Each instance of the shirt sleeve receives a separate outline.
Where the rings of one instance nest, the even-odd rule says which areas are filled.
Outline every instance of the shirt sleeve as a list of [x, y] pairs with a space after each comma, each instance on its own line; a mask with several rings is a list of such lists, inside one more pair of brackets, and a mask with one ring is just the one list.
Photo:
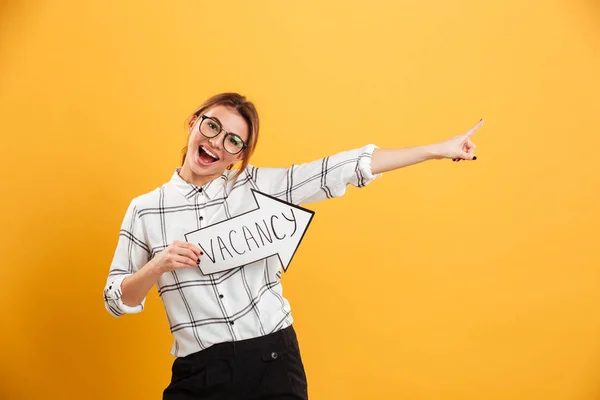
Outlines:
[[256, 183], [258, 190], [284, 201], [294, 204], [304, 204], [344, 195], [349, 184], [360, 189], [382, 174], [372, 174], [371, 163], [372, 155], [377, 146], [370, 144], [361, 148], [342, 152], [322, 159], [285, 168], [252, 168], [250, 172], [253, 179]]
[[145, 240], [144, 228], [139, 216], [138, 210], [133, 201], [129, 205], [121, 227], [120, 233], [115, 253], [110, 268], [106, 284], [104, 290], [104, 301], [107, 311], [112, 315], [116, 317], [126, 314], [133, 314], [141, 312], [144, 308], [145, 298], [137, 306], [129, 306], [124, 304], [121, 299], [122, 293], [121, 288], [121, 284], [124, 279], [138, 270], [149, 261], [150, 252]]

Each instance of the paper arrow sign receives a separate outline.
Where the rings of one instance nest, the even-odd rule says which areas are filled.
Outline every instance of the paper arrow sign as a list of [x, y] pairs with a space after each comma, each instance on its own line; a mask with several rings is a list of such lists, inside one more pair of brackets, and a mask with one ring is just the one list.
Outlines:
[[199, 267], [204, 274], [210, 274], [236, 268], [277, 254], [285, 271], [288, 267], [314, 215], [313, 211], [285, 202], [256, 190], [251, 189], [259, 208], [234, 217], [185, 234], [186, 241], [196, 244], [200, 247], [204, 254], [200, 257]]

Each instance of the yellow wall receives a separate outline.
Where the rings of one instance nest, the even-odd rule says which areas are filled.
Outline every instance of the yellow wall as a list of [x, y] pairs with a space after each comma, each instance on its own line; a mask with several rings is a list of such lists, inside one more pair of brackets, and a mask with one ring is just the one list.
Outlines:
[[294, 311], [313, 399], [593, 400], [600, 397], [600, 259], [598, 255], [600, 180], [597, 158], [600, 147], [600, 7], [591, 0], [419, 1], [172, 1], [6, 1], [0, 7], [0, 53], [1, 299], [0, 399], [158, 399], [170, 376], [170, 336], [162, 307], [154, 291], [143, 314], [114, 319], [103, 310], [102, 290], [124, 212], [130, 199], [168, 180], [185, 142], [184, 119], [204, 98], [224, 90], [242, 91], [257, 103], [263, 120], [262, 140], [252, 163], [270, 167], [305, 161], [371, 142], [383, 147], [430, 143], [464, 131], [484, 116], [487, 124], [474, 136], [480, 159], [473, 163], [431, 162], [387, 175], [364, 190], [350, 190], [346, 197], [313, 205], [317, 215], [283, 283]]

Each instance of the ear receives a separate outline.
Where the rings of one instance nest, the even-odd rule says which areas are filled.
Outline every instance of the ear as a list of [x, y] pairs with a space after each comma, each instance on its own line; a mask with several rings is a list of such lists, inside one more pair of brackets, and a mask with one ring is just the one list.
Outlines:
[[199, 116], [194, 114], [190, 120], [188, 126], [188, 131], [190, 131], [194, 125], [198, 118], [198, 117]]

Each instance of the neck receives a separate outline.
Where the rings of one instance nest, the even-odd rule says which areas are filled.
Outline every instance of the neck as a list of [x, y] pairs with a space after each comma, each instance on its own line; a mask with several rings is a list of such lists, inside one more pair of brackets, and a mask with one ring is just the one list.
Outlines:
[[203, 186], [212, 181], [220, 177], [222, 173], [210, 175], [198, 175], [194, 173], [185, 164], [178, 172], [179, 176], [185, 181], [191, 184], [198, 186]]

